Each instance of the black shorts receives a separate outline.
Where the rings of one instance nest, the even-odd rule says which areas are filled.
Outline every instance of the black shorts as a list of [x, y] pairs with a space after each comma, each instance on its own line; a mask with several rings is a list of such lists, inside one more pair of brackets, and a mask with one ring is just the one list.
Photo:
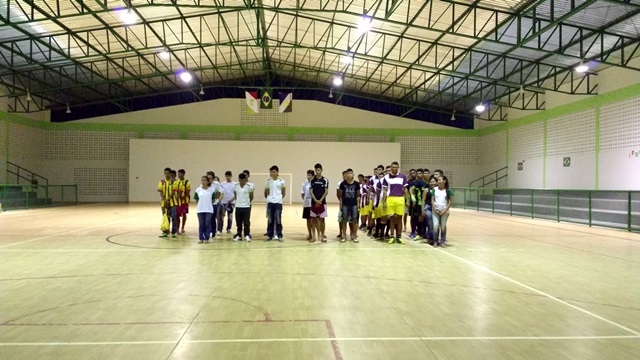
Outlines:
[[310, 207], [304, 207], [303, 210], [302, 218], [304, 219], [308, 219], [311, 218], [310, 215]]
[[410, 216], [413, 217], [417, 217], [421, 216], [422, 212], [422, 207], [421, 205], [413, 204], [410, 208]]

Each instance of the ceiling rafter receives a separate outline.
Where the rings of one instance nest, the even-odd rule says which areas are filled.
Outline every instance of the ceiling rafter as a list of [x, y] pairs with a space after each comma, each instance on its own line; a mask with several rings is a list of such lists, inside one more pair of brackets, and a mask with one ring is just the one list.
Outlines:
[[[475, 102], [486, 99], [492, 102], [488, 118], [504, 120], [505, 108], [544, 109], [544, 92], [549, 90], [577, 94], [594, 93], [597, 88], [596, 73], [578, 76], [572, 67], [584, 60], [593, 60], [601, 65], [595, 71], [611, 66], [640, 71], [634, 59], [640, 55], [640, 37], [632, 26], [640, 21], [640, 4], [619, 0], [504, 0], [507, 6], [496, 6], [494, 2], [463, 0], [414, 1], [406, 0], [345, 0], [323, 1], [251, 0], [236, 1], [216, 0], [139, 0], [125, 5], [137, 18], [129, 25], [113, 12], [124, 5], [119, 1], [4, 0], [7, 5], [0, 8], [0, 76], [17, 108], [24, 105], [25, 83], [44, 106], [71, 101], [79, 103], [127, 99], [154, 94], [188, 90], [198, 99], [192, 88], [176, 78], [176, 68], [189, 69], [203, 86], [258, 84], [266, 86], [287, 76], [331, 88], [331, 77], [336, 74], [345, 76], [344, 91], [336, 89], [336, 101], [352, 94], [400, 106], [408, 117], [416, 109], [427, 108], [464, 115]], [[372, 30], [358, 34], [357, 20], [364, 14], [372, 18]], [[604, 10], [607, 23], [594, 17], [599, 8]], [[162, 60], [159, 53], [164, 49], [171, 53], [170, 59]]]

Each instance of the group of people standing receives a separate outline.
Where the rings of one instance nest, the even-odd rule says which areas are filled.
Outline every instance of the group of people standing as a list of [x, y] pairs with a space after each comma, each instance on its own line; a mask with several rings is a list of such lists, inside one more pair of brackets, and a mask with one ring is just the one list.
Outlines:
[[[373, 169], [373, 175], [369, 176], [359, 174], [356, 181], [352, 168], [342, 172], [342, 179], [337, 186], [336, 195], [339, 201], [338, 225], [340, 230], [338, 237], [341, 242], [351, 241], [358, 242], [358, 230], [365, 231], [367, 235], [380, 241], [386, 241], [390, 244], [398, 243], [405, 244], [401, 234], [406, 228], [407, 217], [410, 218], [411, 239], [418, 241], [423, 239], [433, 246], [446, 246], [446, 225], [452, 203], [453, 192], [449, 187], [448, 179], [441, 170], [436, 170], [432, 176], [428, 169], [411, 169], [408, 176], [399, 172], [399, 164], [395, 162], [387, 166], [380, 165]], [[311, 243], [318, 240], [327, 242], [325, 234], [326, 202], [329, 187], [328, 180], [322, 176], [322, 165], [316, 164], [313, 170], [307, 170], [307, 181], [302, 184], [301, 195], [303, 202], [303, 218], [307, 219], [308, 239]]]
[[[223, 232], [225, 215], [227, 219], [226, 233], [231, 233], [232, 221], [234, 210], [237, 230], [234, 241], [244, 240], [251, 241], [250, 226], [251, 207], [254, 185], [249, 180], [250, 172], [246, 169], [238, 177], [238, 182], [232, 181], [232, 174], [229, 170], [225, 174], [225, 181], [221, 182], [212, 170], [200, 178], [200, 185], [194, 192], [193, 198], [197, 201], [196, 211], [199, 223], [199, 243], [208, 243], [210, 239]], [[183, 234], [191, 199], [191, 183], [184, 178], [185, 173], [183, 169], [176, 171], [169, 168], [164, 168], [164, 179], [160, 180], [157, 189], [161, 197], [162, 214], [167, 217], [170, 226], [162, 231], [161, 238]]]
[[[371, 176], [358, 175], [357, 180], [352, 169], [345, 170], [336, 190], [339, 206], [338, 220], [340, 232], [338, 236], [341, 242], [358, 242], [358, 230], [366, 231], [367, 235], [378, 240], [388, 240], [388, 244], [403, 243], [402, 232], [406, 230], [407, 216], [410, 220], [411, 239], [416, 240], [424, 239], [433, 246], [446, 246], [446, 225], [452, 203], [453, 192], [449, 188], [448, 178], [438, 169], [431, 175], [427, 169], [411, 169], [408, 176], [400, 172], [398, 163], [394, 162], [388, 166], [378, 165]], [[194, 198], [197, 202], [197, 214], [199, 222], [199, 243], [207, 243], [218, 234], [222, 233], [225, 217], [227, 221], [226, 232], [231, 234], [232, 218], [235, 210], [236, 230], [233, 241], [251, 241], [250, 218], [255, 185], [249, 181], [250, 172], [246, 169], [238, 177], [238, 182], [233, 181], [231, 172], [227, 171], [222, 183], [211, 170], [201, 178], [200, 185], [194, 192]], [[307, 172], [307, 180], [302, 184], [301, 193], [303, 204], [302, 217], [307, 220], [308, 242], [327, 242], [325, 220], [327, 216], [327, 198], [329, 194], [329, 180], [323, 176], [322, 165], [318, 163]], [[158, 185], [158, 191], [161, 195], [163, 216], [168, 217], [170, 225], [159, 237], [165, 237], [183, 234], [191, 197], [191, 185], [184, 177], [186, 171], [165, 168], [165, 177]], [[266, 211], [267, 222], [266, 241], [283, 241], [282, 202], [286, 194], [286, 183], [279, 175], [279, 168], [275, 165], [270, 168], [270, 177], [264, 186], [264, 196], [267, 202]]]

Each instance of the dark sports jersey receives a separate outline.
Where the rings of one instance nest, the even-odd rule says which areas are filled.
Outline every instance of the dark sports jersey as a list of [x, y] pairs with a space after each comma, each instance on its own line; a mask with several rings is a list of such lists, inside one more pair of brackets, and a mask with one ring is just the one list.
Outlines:
[[357, 194], [360, 189], [360, 184], [354, 181], [353, 183], [349, 184], [344, 180], [340, 185], [340, 189], [342, 192], [342, 206], [357, 206]]
[[[316, 199], [320, 199], [324, 194], [326, 189], [328, 189], [329, 185], [329, 181], [325, 177], [321, 177], [319, 180], [316, 176], [310, 181], [310, 190], [313, 194], [315, 198]], [[326, 205], [326, 198], [321, 202]]]
[[414, 189], [414, 192], [416, 200], [416, 204], [418, 205], [422, 205], [422, 195], [424, 190], [428, 188], [428, 184], [421, 179], [417, 180], [415, 180], [411, 182], [410, 187]]

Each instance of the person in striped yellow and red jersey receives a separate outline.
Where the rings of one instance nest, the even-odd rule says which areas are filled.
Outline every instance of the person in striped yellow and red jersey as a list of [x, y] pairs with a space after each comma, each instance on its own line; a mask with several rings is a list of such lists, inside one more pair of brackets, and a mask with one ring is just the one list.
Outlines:
[[[177, 191], [177, 185], [172, 178], [172, 170], [169, 168], [164, 168], [164, 179], [160, 180], [156, 191], [160, 192], [162, 212], [163, 216], [167, 214], [171, 222], [171, 233], [174, 238], [178, 232], [177, 212], [176, 208], [178, 204]], [[165, 230], [160, 236], [162, 238], [166, 238], [169, 234], [169, 230]]]
[[184, 169], [179, 169], [177, 175], [178, 173], [178, 180], [176, 180], [178, 187], [178, 197], [179, 203], [177, 207], [177, 214], [179, 234], [185, 234], [185, 226], [189, 209], [190, 196], [191, 186], [190, 182], [185, 177], [185, 173], [186, 173]]

